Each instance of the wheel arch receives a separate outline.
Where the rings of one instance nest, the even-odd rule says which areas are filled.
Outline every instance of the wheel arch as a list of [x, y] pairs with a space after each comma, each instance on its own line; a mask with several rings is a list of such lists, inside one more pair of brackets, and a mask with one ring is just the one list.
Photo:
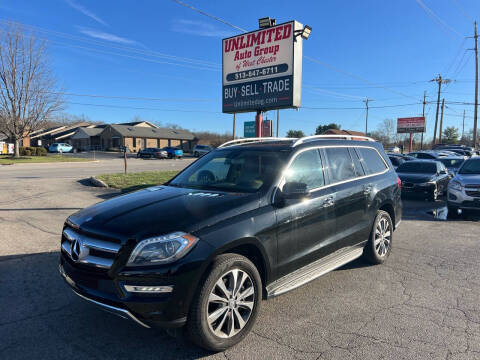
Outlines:
[[378, 209], [378, 210], [382, 210], [387, 212], [391, 218], [394, 230], [395, 230], [396, 226], [395, 211], [393, 204], [391, 201], [386, 201], [382, 203]]

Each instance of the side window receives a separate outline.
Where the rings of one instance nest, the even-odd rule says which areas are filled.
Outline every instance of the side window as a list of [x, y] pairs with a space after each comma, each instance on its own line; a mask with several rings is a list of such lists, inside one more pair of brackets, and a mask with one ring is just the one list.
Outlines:
[[367, 175], [379, 173], [383, 171], [387, 168], [384, 162], [377, 151], [372, 148], [366, 148], [358, 147], [357, 149], [358, 155], [359, 153], [360, 160], [364, 168]]
[[365, 174], [359, 159], [358, 156], [355, 151], [354, 148], [349, 148], [350, 154], [353, 161], [355, 172], [355, 173], [357, 177], [364, 176]]
[[325, 185], [322, 163], [319, 152], [316, 148], [312, 150], [308, 150], [301, 153], [295, 158], [286, 173], [285, 180], [287, 182], [300, 182], [306, 184], [308, 190], [310, 190]]
[[418, 153], [409, 153], [408, 155], [415, 158], [418, 158]]
[[331, 182], [334, 183], [355, 178], [357, 176], [355, 167], [352, 159], [349, 152], [348, 148], [325, 148], [325, 153], [327, 157], [328, 167]]

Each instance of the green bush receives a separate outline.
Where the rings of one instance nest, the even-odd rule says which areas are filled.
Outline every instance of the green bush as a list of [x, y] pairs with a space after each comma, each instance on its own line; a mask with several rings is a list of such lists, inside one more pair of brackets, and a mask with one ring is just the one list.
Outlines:
[[45, 148], [41, 147], [20, 147], [19, 150], [20, 156], [45, 156], [47, 155], [47, 151]]

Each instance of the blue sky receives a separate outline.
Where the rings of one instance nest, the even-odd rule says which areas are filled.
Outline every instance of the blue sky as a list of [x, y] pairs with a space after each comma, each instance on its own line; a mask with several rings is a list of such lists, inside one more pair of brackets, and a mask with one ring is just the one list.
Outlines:
[[[184, 0], [189, 4], [245, 29], [256, 30], [259, 17], [269, 16], [276, 18], [278, 23], [294, 19], [313, 27], [312, 35], [304, 45], [304, 55], [317, 61], [303, 59], [303, 78], [302, 109], [280, 111], [280, 136], [290, 129], [300, 129], [308, 134], [313, 133], [317, 125], [338, 122], [346, 129], [363, 131], [365, 114], [363, 99], [370, 98], [369, 129], [374, 129], [383, 119], [421, 115], [421, 99], [425, 90], [430, 101], [436, 101], [436, 84], [430, 82], [438, 73], [455, 80], [444, 89], [445, 102], [474, 102], [474, 53], [465, 49], [473, 48], [473, 39], [464, 38], [473, 35], [473, 19], [480, 20], [480, 0], [380, 0], [264, 1]], [[68, 96], [66, 112], [78, 115], [84, 114], [93, 120], [108, 122], [126, 122], [136, 115], [144, 119], [177, 124], [192, 130], [232, 131], [232, 115], [221, 114], [221, 39], [239, 33], [232, 28], [169, 0], [156, 1], [94, 0], [3, 0], [0, 4], [0, 19], [16, 21], [30, 26], [38, 36], [49, 40], [49, 51], [59, 83], [67, 93], [101, 95], [105, 97]], [[463, 109], [467, 110], [466, 129], [473, 127], [473, 105], [449, 104], [444, 117], [445, 126], [461, 126]], [[428, 136], [432, 136], [436, 105], [427, 105]], [[243, 134], [243, 121], [253, 120], [254, 113], [237, 115], [237, 133]], [[114, 98], [115, 97], [154, 98], [158, 100]], [[266, 117], [274, 119], [276, 114], [269, 112]], [[343, 108], [339, 109], [306, 109], [313, 108]]]

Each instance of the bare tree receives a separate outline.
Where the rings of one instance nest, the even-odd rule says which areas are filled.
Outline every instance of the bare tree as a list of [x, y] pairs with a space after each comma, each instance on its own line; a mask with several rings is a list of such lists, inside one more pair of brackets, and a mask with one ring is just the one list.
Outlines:
[[39, 40], [30, 34], [26, 34], [21, 26], [8, 24], [0, 30], [0, 131], [15, 143], [14, 157], [19, 157], [19, 148], [20, 140], [30, 135], [30, 133], [42, 127], [56, 111], [61, 110], [63, 103], [63, 98], [50, 69], [50, 63], [46, 53], [45, 42]]

